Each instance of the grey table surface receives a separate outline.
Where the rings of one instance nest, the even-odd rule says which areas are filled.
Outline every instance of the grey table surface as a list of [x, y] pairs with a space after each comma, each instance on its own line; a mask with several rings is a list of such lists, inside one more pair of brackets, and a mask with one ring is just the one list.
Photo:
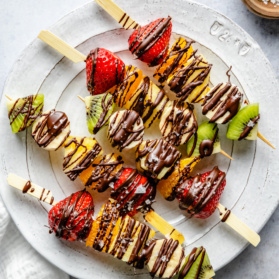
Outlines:
[[[18, 0], [2, 1], [0, 13], [0, 44], [1, 56], [0, 79], [0, 92], [2, 93], [6, 79], [16, 59], [27, 46], [37, 35], [41, 29], [46, 29], [66, 14], [84, 4], [88, 2], [87, 0], [39, 0], [41, 1], [30, 0], [22, 1]], [[257, 248], [250, 245], [228, 265], [218, 271], [215, 278], [221, 279], [250, 278], [256, 279], [261, 278], [279, 278], [277, 267], [279, 254], [279, 243], [278, 239], [279, 229], [279, 207], [277, 209], [260, 233], [261, 237], [261, 242]], [[196, 0], [196, 2], [206, 5], [215, 10], [223, 14], [238, 24], [256, 40], [271, 63], [276, 75], [279, 80], [279, 20], [269, 20], [258, 17], [250, 12], [243, 4], [241, 0]]]

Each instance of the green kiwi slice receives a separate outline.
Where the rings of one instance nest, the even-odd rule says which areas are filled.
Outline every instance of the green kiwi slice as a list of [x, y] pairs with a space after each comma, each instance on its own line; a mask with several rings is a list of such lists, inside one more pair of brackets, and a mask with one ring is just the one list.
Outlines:
[[208, 256], [204, 247], [200, 247], [198, 248], [194, 248], [188, 256], [186, 256], [185, 261], [179, 273], [178, 279], [207, 279], [212, 278], [215, 274], [215, 273], [210, 263], [209, 257]]
[[260, 117], [259, 110], [259, 104], [257, 103], [253, 103], [247, 105], [238, 111], [238, 112], [233, 118], [229, 124], [228, 127], [226, 136], [230, 139], [235, 140], [240, 140], [244, 139], [251, 140], [255, 140], [257, 137], [258, 126], [258, 122]]
[[197, 133], [193, 136], [189, 140], [186, 145], [186, 151], [188, 156], [191, 157], [198, 157], [196, 156], [204, 157], [209, 156], [214, 153], [220, 152], [221, 148], [220, 146], [220, 142], [218, 138], [218, 132], [219, 130], [216, 123], [203, 122], [198, 126]]
[[89, 96], [85, 97], [86, 113], [86, 118], [87, 122], [88, 130], [91, 134], [95, 134], [105, 125], [106, 125], [115, 107], [112, 94], [106, 93], [105, 94], [101, 94], [92, 96]]
[[21, 98], [19, 98], [15, 100], [8, 100], [7, 103], [8, 115], [10, 122], [11, 128], [13, 133], [17, 133], [22, 131], [26, 129], [27, 127], [31, 126], [36, 119], [42, 112], [44, 104], [44, 95], [42, 94], [37, 94], [35, 95], [31, 95]]

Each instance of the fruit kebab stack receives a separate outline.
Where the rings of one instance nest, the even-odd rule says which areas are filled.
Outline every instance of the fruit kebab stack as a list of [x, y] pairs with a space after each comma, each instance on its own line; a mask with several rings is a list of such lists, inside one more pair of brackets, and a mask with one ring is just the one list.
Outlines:
[[[220, 123], [226, 123], [234, 117], [228, 127], [227, 138], [234, 140], [238, 140], [245, 139], [254, 140], [258, 137], [275, 150], [275, 146], [257, 130], [257, 123], [259, 119], [258, 104], [249, 105], [237, 113], [240, 107], [242, 95], [236, 87], [230, 83], [220, 83], [212, 89], [209, 88], [209, 75], [212, 65], [207, 63], [202, 55], [197, 55], [191, 46], [194, 41], [181, 38], [178, 39], [168, 51], [168, 46], [172, 28], [170, 21], [170, 17], [156, 20], [147, 25], [142, 27], [133, 20], [133, 24], [126, 26], [124, 19], [130, 20], [129, 16], [111, 0], [95, 0], [99, 5], [125, 28], [127, 29], [131, 28], [135, 29], [128, 40], [129, 48], [133, 54], [138, 48], [143, 51], [143, 55], [135, 55], [137, 58], [151, 66], [158, 66], [153, 77], [158, 80], [159, 86], [163, 87], [167, 84], [172, 92], [174, 92], [178, 99], [192, 103], [198, 103], [203, 104], [203, 114], [206, 114], [214, 122], [214, 117]], [[153, 59], [151, 64], [149, 56]], [[161, 28], [157, 28], [158, 23]], [[206, 104], [210, 99], [210, 104]], [[145, 53], [146, 49], [148, 53]]]
[[150, 273], [151, 277], [170, 278], [177, 275], [181, 279], [188, 279], [201, 278], [208, 279], [215, 275], [206, 251], [204, 247], [193, 248], [191, 252], [186, 256], [185, 249], [179, 244], [177, 240], [169, 239], [159, 239], [155, 238], [155, 232], [145, 224], [135, 220], [128, 216], [121, 216], [117, 206], [117, 201], [110, 199], [103, 205], [95, 220], [94, 219], [94, 202], [92, 196], [85, 190], [79, 191], [56, 203], [50, 191], [37, 185], [14, 174], [9, 174], [7, 179], [9, 184], [14, 187], [43, 201], [53, 205], [48, 214], [49, 231], [57, 237], [67, 241], [85, 241], [87, 247], [91, 247], [97, 251], [108, 253], [118, 259], [141, 270], [145, 265]]

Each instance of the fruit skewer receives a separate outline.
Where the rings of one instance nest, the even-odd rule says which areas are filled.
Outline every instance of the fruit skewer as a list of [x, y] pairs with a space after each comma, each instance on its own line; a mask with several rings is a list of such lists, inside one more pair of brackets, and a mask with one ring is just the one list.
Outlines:
[[121, 260], [140, 269], [146, 266], [152, 277], [170, 278], [178, 274], [178, 278], [183, 279], [191, 279], [198, 278], [202, 273], [204, 279], [208, 279], [215, 275], [207, 254], [205, 249], [202, 247], [192, 249], [189, 255], [186, 255], [183, 247], [179, 244], [177, 240], [169, 239], [154, 239], [155, 232], [146, 225], [135, 220], [128, 216], [120, 217], [117, 208], [117, 203], [111, 199], [105, 204], [104, 204], [95, 220], [93, 220], [94, 210], [94, 204], [92, 196], [87, 192], [83, 190], [75, 193], [68, 197], [56, 203], [50, 191], [32, 183], [13, 174], [9, 174], [7, 179], [9, 184], [25, 193], [30, 194], [47, 203], [53, 205], [48, 214], [48, 220], [50, 228], [50, 233], [54, 232], [57, 237], [69, 241], [86, 241], [86, 245], [98, 251], [108, 253]]
[[[31, 184], [26, 180], [21, 178], [14, 174], [8, 174], [8, 184], [18, 189], [23, 191], [23, 193], [27, 193], [35, 197], [44, 202], [54, 205], [56, 202], [50, 190], [48, 190], [37, 185], [33, 183]], [[151, 209], [150, 211], [145, 213], [144, 217], [151, 225], [168, 238], [172, 238], [176, 240], [180, 243], [184, 243], [184, 236], [153, 210]], [[122, 201], [118, 201], [121, 206], [126, 208], [126, 205]], [[122, 196], [117, 193], [116, 198], [118, 200], [117, 196]], [[122, 212], [127, 213], [126, 210]]]
[[[260, 236], [238, 218], [229, 210], [219, 202], [221, 196], [226, 184], [225, 173], [219, 170], [220, 169], [216, 166], [210, 171], [190, 177], [190, 173], [198, 161], [194, 158], [186, 158], [188, 159], [183, 159], [178, 167], [169, 178], [160, 182], [157, 186], [157, 188], [164, 198], [170, 201], [176, 198], [179, 202], [179, 206], [181, 210], [185, 210], [192, 217], [204, 219], [207, 218], [213, 214], [218, 207], [220, 213], [219, 218], [247, 240], [253, 245], [256, 246], [260, 243]], [[187, 169], [189, 171], [183, 173], [183, 169]]]

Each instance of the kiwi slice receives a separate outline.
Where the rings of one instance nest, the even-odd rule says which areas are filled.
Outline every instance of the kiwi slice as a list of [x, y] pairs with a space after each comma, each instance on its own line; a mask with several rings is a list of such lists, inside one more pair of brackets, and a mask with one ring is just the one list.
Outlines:
[[115, 106], [112, 95], [108, 93], [104, 93], [104, 94], [95, 95], [93, 96], [89, 96], [85, 97], [86, 113], [86, 118], [87, 122], [88, 130], [90, 133], [95, 134], [105, 125], [106, 125], [115, 107]]
[[200, 124], [195, 135], [191, 137], [189, 141], [187, 142], [186, 149], [187, 155], [190, 157], [198, 157], [196, 156], [204, 157], [209, 156], [214, 153], [220, 152], [221, 148], [220, 147], [220, 142], [217, 136], [218, 136], [218, 130], [217, 124], [214, 123], [204, 122]]
[[257, 138], [258, 124], [257, 124], [260, 117], [259, 110], [259, 104], [257, 103], [252, 103], [254, 104], [249, 104], [238, 111], [238, 112], [233, 118], [229, 124], [228, 127], [226, 136], [230, 139], [235, 140], [240, 140], [245, 139], [250, 140], [254, 140]]
[[42, 94], [35, 94], [37, 95], [32, 95], [21, 98], [19, 98], [15, 100], [8, 100], [7, 103], [8, 115], [10, 122], [11, 128], [13, 133], [17, 133], [22, 131], [26, 129], [27, 127], [31, 126], [36, 119], [41, 113], [43, 108], [44, 102], [44, 95]]
[[198, 248], [194, 248], [188, 256], [186, 256], [185, 261], [181, 269], [179, 274], [178, 279], [195, 279], [193, 278], [202, 279], [207, 279], [212, 278], [215, 274], [215, 273], [210, 263], [209, 257], [208, 256], [204, 247], [200, 247]]

